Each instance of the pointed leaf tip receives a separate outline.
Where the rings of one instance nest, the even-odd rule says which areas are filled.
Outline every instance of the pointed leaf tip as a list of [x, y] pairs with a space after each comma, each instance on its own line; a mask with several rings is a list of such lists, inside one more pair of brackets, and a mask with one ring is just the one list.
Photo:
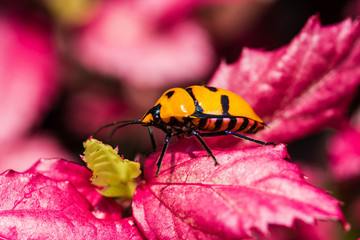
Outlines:
[[[232, 64], [222, 63], [209, 83], [211, 86], [224, 88], [232, 91], [243, 97], [253, 108], [269, 127], [256, 134], [256, 138], [266, 141], [283, 142], [287, 143], [330, 126], [337, 128], [344, 124], [347, 109], [355, 94], [360, 83], [360, 24], [359, 19], [354, 21], [347, 19], [339, 23], [327, 26], [322, 26], [318, 16], [312, 16], [299, 34], [292, 40], [290, 44], [274, 51], [266, 51], [250, 49], [244, 49], [238, 61]], [[217, 146], [226, 148], [231, 140], [220, 138], [215, 141]], [[245, 141], [241, 141], [240, 145], [247, 145]]]
[[163, 160], [162, 169], [157, 179], [152, 176], [156, 168], [156, 162], [158, 154], [151, 155], [145, 163], [145, 177], [148, 183], [138, 186], [133, 201], [133, 213], [135, 219], [147, 238], [152, 239], [158, 238], [203, 239], [209, 238], [230, 239], [251, 238], [254, 229], [265, 235], [269, 233], [269, 225], [278, 225], [291, 228], [296, 220], [300, 220], [308, 224], [313, 224], [317, 220], [339, 220], [348, 226], [339, 207], [339, 202], [328, 195], [325, 191], [310, 185], [306, 182], [300, 169], [293, 163], [284, 160], [288, 155], [285, 145], [267, 146], [240, 150], [236, 149], [226, 151], [212, 150], [220, 165], [214, 166], [213, 161], [200, 146], [191, 139], [181, 139], [175, 144], [170, 146]]
[[[97, 218], [90, 204], [78, 190], [73, 186], [79, 184], [63, 179], [52, 179], [43, 175], [36, 171], [37, 169], [46, 174], [47, 165], [57, 165], [57, 172], [63, 163], [65, 164], [64, 168], [71, 166], [62, 161], [52, 161], [47, 164], [45, 162], [37, 164], [30, 172], [20, 173], [10, 170], [0, 174], [0, 192], [2, 196], [0, 203], [0, 236], [5, 239], [95, 239], [142, 239], [142, 238], [132, 218], [122, 219]], [[68, 172], [74, 173], [71, 168]], [[100, 213], [102, 209], [96, 209]], [[48, 172], [50, 175], [54, 173]], [[62, 174], [66, 175], [66, 171]]]

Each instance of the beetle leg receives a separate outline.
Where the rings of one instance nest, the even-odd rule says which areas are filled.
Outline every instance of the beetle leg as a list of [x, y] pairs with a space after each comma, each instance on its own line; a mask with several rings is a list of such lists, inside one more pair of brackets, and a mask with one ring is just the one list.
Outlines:
[[229, 133], [226, 133], [234, 136], [237, 137], [250, 141], [254, 142], [263, 146], [268, 145], [276, 145], [276, 143], [268, 142], [266, 142], [258, 140], [242, 135], [235, 132], [228, 131], [224, 131]]
[[240, 134], [235, 132], [229, 131], [226, 130], [226, 131], [215, 132], [201, 133], [200, 132], [201, 136], [206, 137], [218, 136], [227, 135], [232, 135], [236, 137], [244, 139], [264, 146], [267, 145], [277, 145], [277, 143], [271, 142], [266, 142], [254, 139]]
[[170, 138], [171, 138], [172, 134], [173, 133], [169, 132], [166, 135], [164, 145], [162, 151], [156, 164], [157, 168], [157, 170], [155, 176], [156, 177], [157, 177], [160, 170], [161, 163], [168, 146]]
[[155, 138], [154, 138], [152, 130], [150, 126], [148, 126], [148, 130], [150, 137], [151, 142], [153, 150], [154, 153], [157, 149], [157, 146], [155, 140]]
[[214, 159], [215, 163], [215, 165], [218, 165], [218, 163], [215, 157], [210, 149], [202, 138], [198, 132], [194, 131], [192, 133], [197, 139], [201, 144], [208, 154], [210, 156]]

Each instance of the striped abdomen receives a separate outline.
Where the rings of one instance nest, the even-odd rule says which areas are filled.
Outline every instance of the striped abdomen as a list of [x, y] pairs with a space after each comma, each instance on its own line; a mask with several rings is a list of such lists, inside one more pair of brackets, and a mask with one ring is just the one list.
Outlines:
[[231, 117], [227, 118], [201, 118], [198, 124], [198, 126], [199, 130], [208, 131], [222, 131], [226, 130], [235, 132], [254, 133], [264, 128], [264, 124], [248, 118], [242, 117]]

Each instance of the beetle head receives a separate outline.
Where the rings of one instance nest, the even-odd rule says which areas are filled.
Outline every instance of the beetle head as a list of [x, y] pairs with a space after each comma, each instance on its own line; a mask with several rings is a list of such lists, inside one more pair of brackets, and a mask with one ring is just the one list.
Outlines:
[[160, 113], [160, 109], [161, 105], [159, 104], [150, 109], [144, 116], [141, 121], [143, 125], [147, 126], [152, 125], [156, 126], [159, 125], [160, 125], [161, 121]]

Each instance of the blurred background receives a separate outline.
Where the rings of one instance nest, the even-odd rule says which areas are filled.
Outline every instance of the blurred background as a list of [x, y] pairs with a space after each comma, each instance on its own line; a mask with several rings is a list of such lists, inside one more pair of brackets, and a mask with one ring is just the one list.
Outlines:
[[[0, 5], [0, 139], [2, 150], [0, 157], [0, 170], [13, 169], [19, 171], [25, 170], [41, 157], [59, 157], [72, 161], [80, 162], [79, 155], [83, 152], [82, 143], [102, 125], [116, 121], [141, 118], [165, 90], [171, 87], [185, 87], [195, 84], [206, 84], [222, 59], [230, 63], [237, 60], [243, 47], [272, 50], [287, 44], [302, 28], [310, 16], [318, 14], [323, 25], [336, 23], [348, 17], [355, 18], [360, 10], [360, 1], [338, 0], [329, 1], [321, 0], [312, 1], [308, 0], [207, 0], [197, 1], [96, 0], [33, 0], [21, 1], [1, 0]], [[338, 198], [347, 203], [345, 211], [360, 213], [359, 189], [353, 190], [359, 182], [359, 176], [335, 182], [327, 172], [328, 146], [339, 140], [334, 130], [325, 130], [288, 144], [290, 154], [293, 159], [298, 159], [306, 174], [317, 180], [313, 183], [336, 193]], [[125, 128], [115, 134], [110, 143], [118, 145], [126, 158], [133, 159], [136, 153], [143, 153], [152, 150], [146, 128], [134, 126]], [[349, 239], [359, 233], [354, 228], [360, 228], [359, 217], [346, 214], [354, 229], [346, 235]], [[356, 97], [348, 111], [350, 118], [358, 111], [360, 98]], [[345, 136], [358, 146], [359, 137]], [[98, 137], [105, 141], [108, 131], [102, 131]], [[155, 131], [160, 146], [162, 141], [162, 133]]]

